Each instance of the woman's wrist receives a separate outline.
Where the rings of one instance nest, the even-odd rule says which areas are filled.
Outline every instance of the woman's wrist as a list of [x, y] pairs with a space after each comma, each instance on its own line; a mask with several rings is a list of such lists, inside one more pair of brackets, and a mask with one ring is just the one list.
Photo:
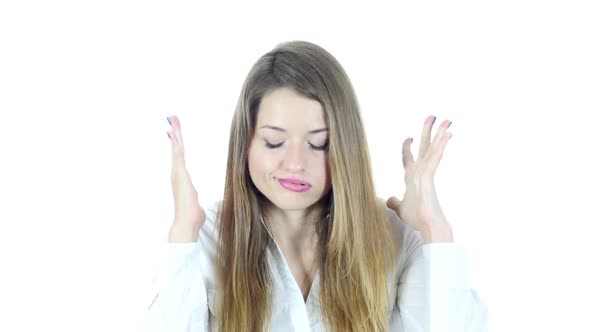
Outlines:
[[175, 223], [170, 227], [168, 242], [173, 243], [177, 243], [196, 242], [197, 240], [201, 225], [198, 225], [186, 223]]
[[446, 222], [426, 227], [419, 231], [422, 239], [423, 243], [434, 243], [449, 242], [453, 242], [453, 234], [451, 226]]

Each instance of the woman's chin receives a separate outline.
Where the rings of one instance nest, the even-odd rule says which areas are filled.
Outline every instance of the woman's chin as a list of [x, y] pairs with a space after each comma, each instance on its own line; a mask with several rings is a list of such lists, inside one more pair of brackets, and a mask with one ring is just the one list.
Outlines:
[[301, 198], [277, 198], [270, 201], [278, 208], [282, 210], [289, 211], [305, 210], [315, 204], [317, 200]]
[[275, 195], [271, 197], [267, 197], [276, 207], [282, 210], [287, 211], [296, 211], [305, 210], [317, 204], [325, 195], [321, 196], [317, 195], [306, 195], [306, 193], [298, 193], [290, 194], [285, 195]]

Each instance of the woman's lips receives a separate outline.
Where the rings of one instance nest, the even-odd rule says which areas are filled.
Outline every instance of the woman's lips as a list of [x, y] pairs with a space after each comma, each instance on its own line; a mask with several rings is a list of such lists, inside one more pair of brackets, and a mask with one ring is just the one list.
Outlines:
[[296, 192], [303, 192], [307, 191], [311, 188], [311, 184], [308, 183], [302, 180], [293, 178], [287, 178], [283, 179], [278, 179], [279, 182], [285, 189]]

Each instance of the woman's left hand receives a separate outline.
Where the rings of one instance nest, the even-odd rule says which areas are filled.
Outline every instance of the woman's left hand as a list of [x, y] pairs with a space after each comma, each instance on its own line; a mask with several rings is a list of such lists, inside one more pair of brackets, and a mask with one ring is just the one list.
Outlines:
[[387, 206], [395, 211], [402, 220], [421, 233], [422, 239], [425, 243], [438, 242], [453, 242], [452, 230], [442, 210], [435, 190], [434, 177], [446, 145], [452, 135], [448, 130], [452, 121], [446, 120], [441, 123], [434, 138], [431, 143], [431, 132], [436, 116], [429, 116], [424, 123], [418, 158], [414, 160], [411, 149], [412, 138], [405, 139], [402, 148], [402, 160], [405, 171], [405, 177], [406, 191], [402, 201], [393, 196], [388, 199]]

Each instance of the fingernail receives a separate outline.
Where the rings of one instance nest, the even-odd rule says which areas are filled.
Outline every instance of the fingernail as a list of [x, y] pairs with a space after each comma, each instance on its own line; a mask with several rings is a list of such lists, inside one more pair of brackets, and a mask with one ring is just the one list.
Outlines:
[[167, 120], [171, 126], [171, 122], [170, 117], [167, 117]]

